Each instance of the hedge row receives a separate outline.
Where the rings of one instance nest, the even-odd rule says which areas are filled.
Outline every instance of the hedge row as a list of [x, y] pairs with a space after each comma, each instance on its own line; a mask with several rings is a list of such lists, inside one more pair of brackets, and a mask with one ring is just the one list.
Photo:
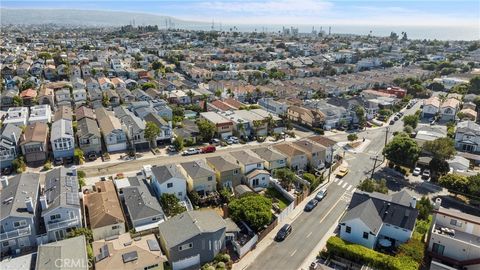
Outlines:
[[389, 270], [415, 270], [419, 268], [419, 264], [410, 257], [406, 256], [399, 256], [395, 257], [378, 252], [360, 245], [350, 243], [345, 241], [338, 237], [334, 236], [327, 241], [327, 249], [329, 253], [349, 260], [367, 265], [373, 268]]

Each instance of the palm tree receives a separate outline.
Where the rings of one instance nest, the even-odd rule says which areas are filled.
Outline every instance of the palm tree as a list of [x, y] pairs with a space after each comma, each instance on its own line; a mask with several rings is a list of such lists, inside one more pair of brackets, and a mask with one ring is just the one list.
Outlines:
[[243, 137], [245, 134], [245, 127], [243, 123], [238, 123], [237, 125], [237, 129], [240, 135], [240, 137]]

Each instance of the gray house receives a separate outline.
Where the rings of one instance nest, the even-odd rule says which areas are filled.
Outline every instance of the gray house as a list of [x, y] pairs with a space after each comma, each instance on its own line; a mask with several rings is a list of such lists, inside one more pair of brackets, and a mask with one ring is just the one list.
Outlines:
[[19, 142], [22, 131], [20, 128], [12, 124], [6, 124], [0, 134], [0, 169], [6, 168], [12, 166], [12, 161], [16, 158], [19, 151]]
[[101, 143], [101, 136], [99, 128], [96, 120], [89, 118], [85, 117], [77, 121], [77, 131], [76, 136], [77, 134], [79, 148], [81, 149], [86, 156], [91, 156], [95, 155], [97, 156], [101, 155], [102, 146]]
[[68, 232], [73, 229], [82, 227], [82, 218], [79, 194], [79, 186], [76, 169], [61, 167], [59, 167], [48, 172], [45, 177], [45, 191], [40, 198], [40, 202], [42, 210], [42, 215], [47, 233], [47, 238], [49, 242], [54, 241], [58, 241], [66, 238]]
[[166, 252], [170, 264], [173, 270], [182, 269], [198, 269], [202, 265], [213, 260], [216, 255], [225, 248], [225, 242], [226, 222], [213, 210], [196, 210], [182, 213], [159, 225], [159, 234], [161, 245]]
[[1, 255], [12, 255], [22, 252], [31, 247], [36, 246], [36, 238], [39, 214], [38, 204], [38, 200], [40, 189], [40, 185], [39, 174], [33, 173], [23, 173], [10, 179], [6, 177], [1, 177], [1, 182], [2, 190], [0, 190], [0, 198], [2, 202], [0, 206], [0, 247]]
[[52, 125], [51, 134], [50, 138], [52, 149], [53, 155], [55, 159], [73, 158], [74, 154], [75, 141], [74, 138], [72, 121], [62, 119], [55, 121]]
[[135, 229], [136, 232], [152, 229], [156, 227], [165, 220], [165, 215], [161, 206], [157, 199], [153, 190], [149, 188], [148, 184], [145, 180], [138, 177], [129, 177], [128, 179], [121, 181], [125, 184], [120, 185], [116, 183], [120, 198], [125, 206], [126, 211], [126, 215], [128, 218], [130, 223], [130, 227]]
[[264, 147], [260, 148], [252, 149], [252, 151], [264, 160], [264, 168], [271, 171], [275, 169], [282, 168], [287, 166], [287, 157], [272, 148], [268, 147]]
[[171, 121], [168, 122], [161, 117], [157, 114], [153, 113], [148, 113], [143, 119], [147, 122], [153, 122], [160, 130], [160, 134], [157, 136], [156, 141], [157, 144], [170, 143], [172, 138], [173, 132], [172, 125]]
[[125, 132], [119, 119], [115, 117], [112, 111], [107, 111], [105, 108], [101, 107], [95, 110], [96, 114], [97, 121], [104, 138], [104, 142], [109, 153], [114, 152], [122, 151], [126, 150], [127, 146], [127, 137]]
[[36, 259], [36, 263], [35, 270], [59, 270], [63, 269], [78, 270], [85, 270], [89, 269], [89, 265], [86, 248], [86, 241], [85, 236], [81, 235], [79, 236], [48, 244], [39, 246]]
[[131, 146], [135, 147], [136, 150], [145, 150], [150, 148], [149, 142], [144, 136], [146, 126], [144, 121], [140, 118], [136, 116], [131, 112], [124, 107], [120, 106], [114, 108], [115, 116], [120, 120], [122, 124], [126, 129], [126, 133], [129, 140]]

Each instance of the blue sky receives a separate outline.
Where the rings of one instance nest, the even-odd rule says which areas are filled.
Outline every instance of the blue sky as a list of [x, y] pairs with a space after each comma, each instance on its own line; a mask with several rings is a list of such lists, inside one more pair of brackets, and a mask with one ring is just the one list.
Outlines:
[[211, 22], [213, 18], [216, 22], [242, 24], [320, 24], [325, 23], [350, 25], [354, 24], [383, 26], [396, 25], [429, 26], [458, 26], [463, 25], [480, 26], [480, 0], [460, 0], [456, 1], [438, 0], [409, 0], [399, 1], [377, 0], [370, 1], [334, 0], [250, 0], [190, 0], [164, 1], [160, 0], [140, 1], [127, 1], [123, 0], [111, 1], [102, 0], [92, 1], [25, 1], [21, 0], [13, 1], [1, 0], [0, 6], [7, 8], [56, 8], [77, 9], [110, 10], [140, 12], [172, 16], [180, 19]]

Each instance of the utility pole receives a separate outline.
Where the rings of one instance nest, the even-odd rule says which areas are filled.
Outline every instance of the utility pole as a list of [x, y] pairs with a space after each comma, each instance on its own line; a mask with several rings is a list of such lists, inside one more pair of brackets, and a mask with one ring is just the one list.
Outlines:
[[332, 145], [330, 149], [331, 151], [330, 162], [329, 171], [327, 183], [330, 181], [331, 174], [332, 170], [333, 162], [333, 158], [334, 150]]
[[371, 179], [373, 179], [374, 174], [376, 166], [377, 161], [381, 161], [382, 160], [378, 158], [378, 155], [374, 156], [376, 157], [370, 158], [374, 160], [374, 164], [373, 166], [371, 175]]
[[388, 145], [387, 144], [389, 130], [389, 126], [388, 128], [387, 126], [385, 136], [385, 141], [384, 146]]

